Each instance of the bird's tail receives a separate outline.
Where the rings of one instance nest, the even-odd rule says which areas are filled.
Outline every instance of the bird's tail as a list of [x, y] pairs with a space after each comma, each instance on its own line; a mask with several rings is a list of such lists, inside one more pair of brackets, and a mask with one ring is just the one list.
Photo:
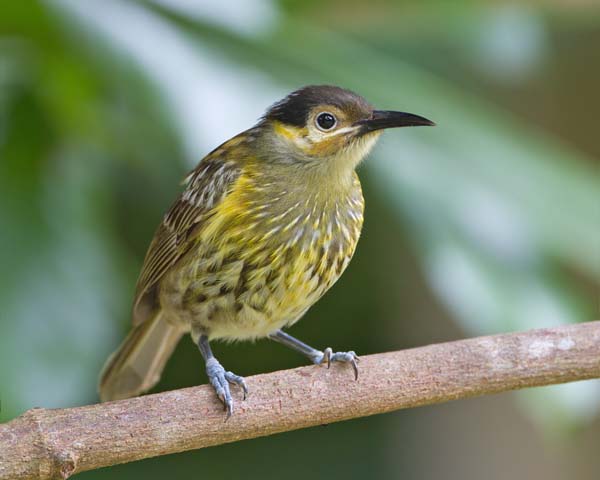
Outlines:
[[101, 401], [109, 401], [127, 398], [139, 395], [152, 388], [159, 380], [166, 363], [184, 332], [183, 330], [165, 321], [160, 312], [153, 317], [134, 327], [120, 346], [108, 359], [101, 373], [98, 389]]

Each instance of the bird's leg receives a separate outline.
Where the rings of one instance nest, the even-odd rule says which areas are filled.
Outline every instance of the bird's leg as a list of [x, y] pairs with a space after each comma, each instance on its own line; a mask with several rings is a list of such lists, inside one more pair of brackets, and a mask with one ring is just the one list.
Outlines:
[[242, 388], [244, 401], [248, 392], [247, 386], [243, 377], [237, 375], [230, 371], [226, 371], [220, 363], [214, 356], [210, 347], [209, 341], [207, 335], [200, 335], [198, 342], [198, 347], [205, 361], [207, 376], [217, 395], [223, 403], [227, 413], [227, 419], [231, 416], [234, 408], [230, 390], [229, 383], [236, 384]]
[[331, 348], [326, 348], [323, 352], [313, 348], [292, 336], [280, 330], [278, 330], [268, 336], [269, 338], [289, 347], [301, 353], [306, 356], [314, 363], [319, 365], [326, 363], [329, 369], [330, 364], [335, 361], [339, 362], [350, 363], [354, 371], [355, 381], [358, 377], [358, 366], [357, 368], [358, 357], [354, 351], [344, 352], [333, 352]]

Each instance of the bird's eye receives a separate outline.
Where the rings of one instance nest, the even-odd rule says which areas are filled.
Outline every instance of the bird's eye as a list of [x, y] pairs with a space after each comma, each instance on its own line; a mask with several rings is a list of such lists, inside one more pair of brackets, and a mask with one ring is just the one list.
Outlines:
[[335, 116], [328, 112], [324, 112], [317, 115], [316, 121], [318, 128], [324, 131], [331, 130], [335, 126], [337, 122]]

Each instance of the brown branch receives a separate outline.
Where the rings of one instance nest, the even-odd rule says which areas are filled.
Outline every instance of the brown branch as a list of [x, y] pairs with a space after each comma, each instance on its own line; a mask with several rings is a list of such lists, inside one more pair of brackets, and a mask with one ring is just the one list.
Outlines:
[[230, 421], [224, 422], [225, 415], [212, 390], [206, 385], [116, 402], [59, 410], [33, 409], [11, 422], [0, 425], [0, 479], [36, 479], [65, 478], [74, 473], [155, 456], [210, 446], [405, 408], [522, 388], [600, 377], [600, 321], [556, 328], [478, 338], [361, 357], [359, 381], [354, 382], [347, 366], [335, 365], [329, 370], [315, 365], [251, 377], [247, 379], [251, 394], [246, 402], [237, 399], [237, 409]]

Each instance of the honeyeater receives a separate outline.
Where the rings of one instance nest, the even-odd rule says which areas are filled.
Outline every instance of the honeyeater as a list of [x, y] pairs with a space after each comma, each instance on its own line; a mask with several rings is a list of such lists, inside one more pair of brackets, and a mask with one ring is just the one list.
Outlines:
[[248, 340], [267, 337], [297, 350], [316, 364], [349, 363], [358, 374], [356, 353], [314, 349], [284, 332], [283, 328], [293, 325], [337, 281], [352, 257], [362, 228], [364, 203], [356, 167], [371, 149], [385, 128], [434, 125], [429, 119], [403, 112], [376, 110], [362, 97], [348, 90], [333, 86], [308, 86], [293, 92], [270, 107], [256, 125], [227, 141], [207, 155], [187, 177], [183, 191], [163, 218], [148, 249], [137, 284], [133, 308], [133, 327], [121, 346], [108, 360], [101, 375], [99, 390], [102, 401], [137, 396], [156, 384], [168, 359], [182, 335], [189, 332], [204, 358], [208, 378], [230, 416], [234, 408], [229, 383], [240, 386], [245, 397], [248, 390], [243, 378], [225, 369], [212, 353], [210, 342], [214, 340]]

